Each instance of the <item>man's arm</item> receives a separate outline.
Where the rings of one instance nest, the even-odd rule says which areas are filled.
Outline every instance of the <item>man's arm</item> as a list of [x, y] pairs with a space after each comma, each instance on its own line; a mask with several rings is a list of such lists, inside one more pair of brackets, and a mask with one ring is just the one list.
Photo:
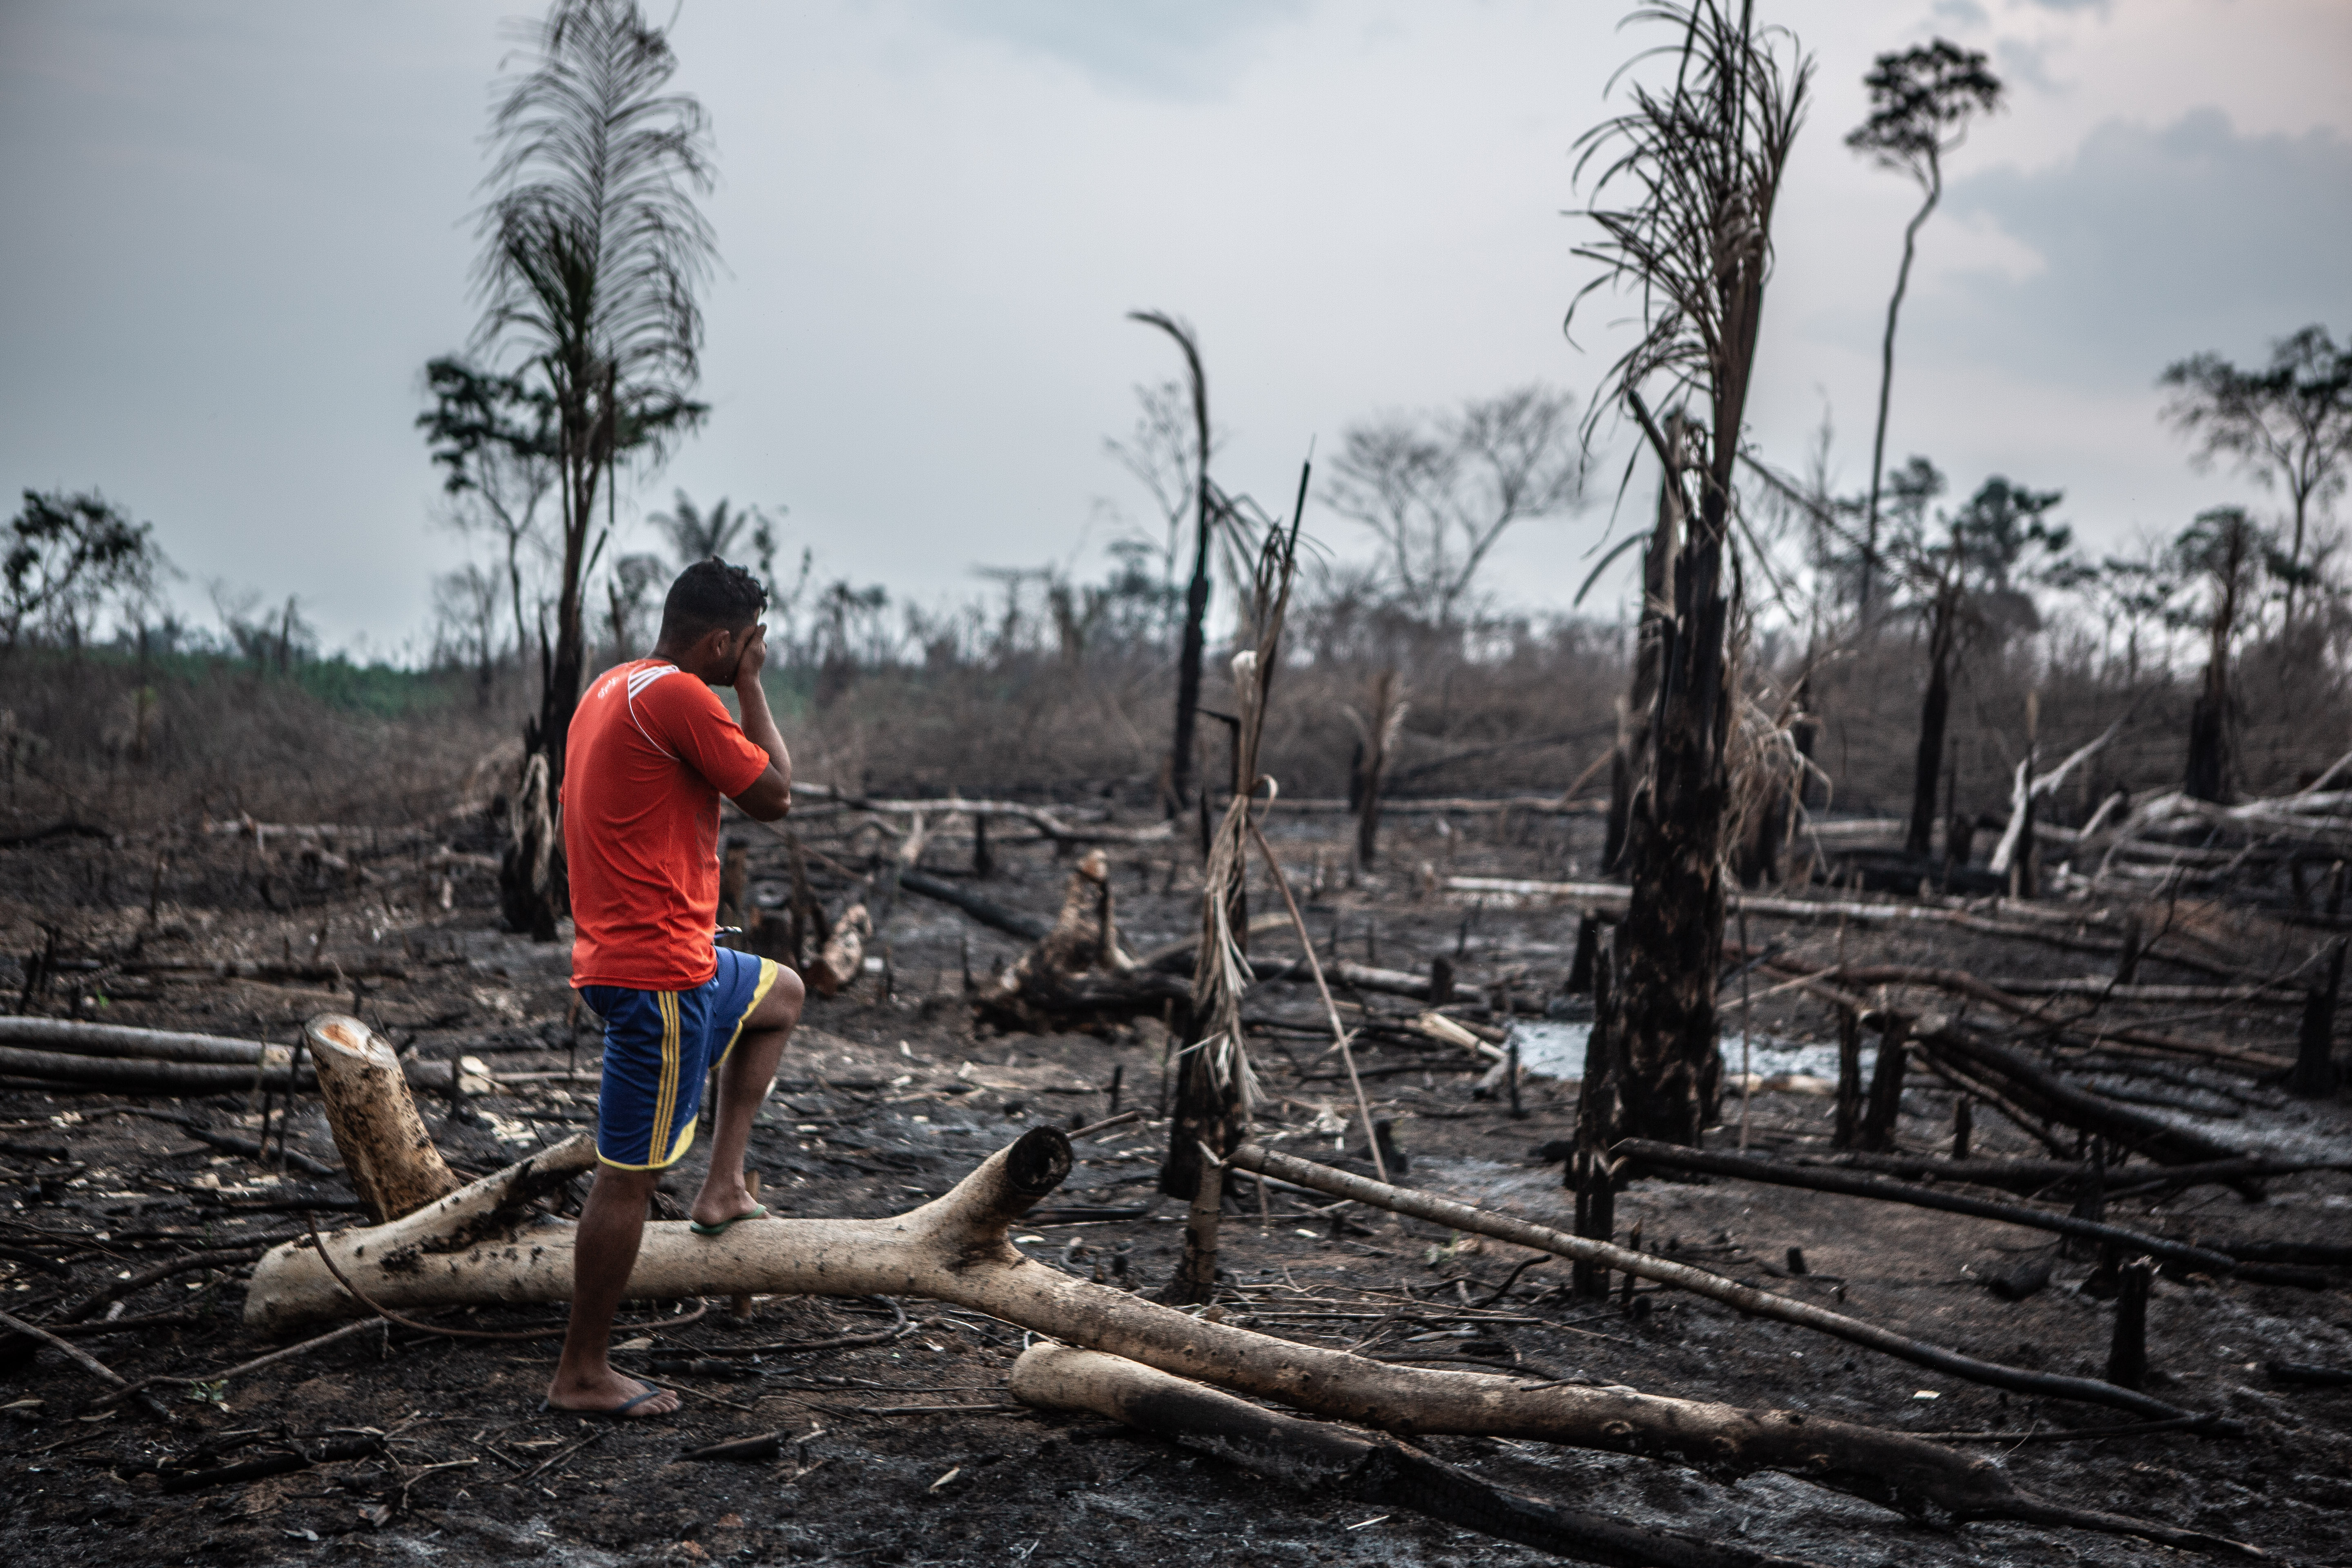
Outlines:
[[755, 630], [739, 665], [734, 684], [745, 736], [769, 754], [770, 765], [749, 787], [732, 797], [739, 808], [756, 821], [770, 822], [784, 816], [791, 806], [792, 763], [788, 751], [774, 721], [760, 679], [767, 657], [762, 626]]

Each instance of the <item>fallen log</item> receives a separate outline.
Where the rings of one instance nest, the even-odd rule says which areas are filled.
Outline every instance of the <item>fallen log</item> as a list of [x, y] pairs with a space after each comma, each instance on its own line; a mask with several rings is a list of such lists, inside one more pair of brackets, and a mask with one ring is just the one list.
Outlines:
[[36, 1051], [0, 1047], [0, 1076], [39, 1081], [49, 1086], [130, 1094], [205, 1095], [243, 1092], [257, 1088], [285, 1090], [291, 1076], [288, 1069], [89, 1056], [57, 1051]]
[[2164, 1165], [2206, 1163], [2242, 1157], [2242, 1152], [2199, 1132], [2178, 1126], [2060, 1079], [2015, 1051], [1983, 1038], [1963, 1025], [1931, 1016], [1922, 1018], [1912, 1038], [1932, 1056], [1951, 1060], [1971, 1078], [1984, 1079], [2031, 1112], [2099, 1136]]
[[[760, 1294], [921, 1296], [971, 1308], [1031, 1331], [1142, 1363], [1166, 1372], [1395, 1433], [1449, 1432], [1517, 1437], [1680, 1460], [1724, 1476], [1780, 1470], [1908, 1511], [2071, 1526], [2230, 1551], [2215, 1538], [2063, 1507], [2018, 1489], [1994, 1465], [1901, 1435], [1795, 1412], [1763, 1412], [1614, 1389], [1536, 1384], [1484, 1373], [1406, 1368], [1205, 1321], [1128, 1292], [1078, 1279], [1025, 1258], [1007, 1240], [1012, 1223], [1066, 1178], [1072, 1162], [1066, 1135], [1051, 1126], [1033, 1129], [941, 1197], [901, 1215], [866, 1220], [774, 1219], [703, 1238], [680, 1222], [649, 1222], [625, 1295], [636, 1300]], [[529, 1195], [565, 1179], [593, 1158], [584, 1136], [508, 1168], [397, 1221], [326, 1237], [323, 1245], [357, 1288], [391, 1307], [562, 1301], [572, 1295], [573, 1226], [542, 1217], [522, 1231]], [[268, 1332], [363, 1311], [303, 1238], [272, 1249], [257, 1266], [244, 1309], [247, 1326]], [[2117, 1389], [2135, 1411], [2170, 1418], [2186, 1413]]]
[[[1989, 920], [1975, 908], [1961, 909], [1915, 902], [1885, 903], [1734, 895], [1726, 905], [1730, 912], [1807, 923], [1896, 927], [1913, 923], [1947, 924], [1990, 935], [2105, 956], [2121, 954], [2123, 943], [2080, 937], [2066, 928], [2099, 923], [2078, 913], [2059, 914], [2005, 900], [1990, 901], [2017, 921]], [[1612, 907], [1625, 906], [1631, 889], [1617, 884], [1454, 876], [1443, 879], [1441, 885], [1449, 892], [1483, 897], [1507, 897]], [[2245, 968], [2173, 951], [2159, 954], [2142, 951], [2145, 960], [2194, 969], [2227, 982], [2242, 982]], [[2027, 920], [2043, 921], [2040, 926], [2017, 922]]]
[[1016, 1360], [1007, 1386], [1015, 1400], [1038, 1408], [1099, 1415], [1165, 1438], [1310, 1495], [1413, 1511], [1489, 1536], [1587, 1562], [1677, 1568], [1796, 1568], [1797, 1560], [1646, 1528], [1506, 1490], [1391, 1437], [1270, 1411], [1227, 1394], [1100, 1352], [1041, 1342]]
[[1704, 1173], [1801, 1189], [1876, 1200], [2000, 1221], [2091, 1242], [2117, 1246], [2218, 1276], [2232, 1276], [2260, 1282], [2323, 1289], [2333, 1281], [2321, 1270], [2281, 1265], [2245, 1262], [2210, 1247], [2179, 1242], [2073, 1215], [2054, 1214], [1866, 1173], [1790, 1164], [1748, 1155], [1696, 1150], [1647, 1140], [1625, 1139], [1612, 1147], [1613, 1156], [1631, 1160], [1636, 1168]]
[[1650, 1253], [1631, 1250], [1446, 1199], [1392, 1186], [1248, 1142], [1231, 1155], [1232, 1164], [1344, 1198], [1571, 1259], [1604, 1271], [1612, 1269], [1706, 1297], [1748, 1313], [1806, 1328], [1989, 1387], [2116, 1407], [2154, 1419], [2171, 1419], [2193, 1414], [2135, 1392], [2120, 1390], [2095, 1380], [2048, 1374], [1985, 1361], [1905, 1337], [1886, 1329]]
[[[1555, 795], [1526, 795], [1508, 797], [1448, 797], [1399, 798], [1383, 795], [1380, 808], [1384, 815], [1500, 815], [1506, 813], [1536, 816], [1602, 816], [1608, 810], [1605, 802], [1566, 800]], [[1355, 815], [1359, 806], [1343, 798], [1285, 798], [1281, 802], [1284, 812], [1319, 815]]]
[[[57, 1081], [93, 1087], [135, 1083], [145, 1068], [214, 1067], [235, 1069], [226, 1074], [184, 1075], [163, 1069], [143, 1074], [154, 1083], [151, 1089], [126, 1088], [125, 1092], [205, 1093], [224, 1090], [189, 1086], [218, 1083], [234, 1091], [257, 1087], [284, 1090], [291, 1047], [231, 1037], [32, 1017], [0, 1018], [0, 1052], [19, 1045], [70, 1057], [119, 1061], [123, 1067], [65, 1069]], [[490, 1093], [493, 1082], [478, 1065], [457, 1068], [446, 1061], [401, 1061], [401, 1074], [414, 1086], [446, 1093], [451, 1071], [458, 1071], [465, 1094]], [[315, 1089], [315, 1063], [304, 1060], [299, 1068], [299, 1088]]]
[[1012, 909], [985, 898], [956, 883], [909, 868], [899, 871], [898, 882], [901, 889], [951, 904], [982, 924], [1033, 942], [1043, 940], [1053, 929], [1053, 921], [1028, 911]]
[[2127, 1004], [2233, 1004], [2299, 1007], [2304, 1004], [2302, 992], [2284, 988], [2292, 983], [2278, 980], [2263, 985], [2214, 986], [2119, 984], [2108, 978], [2087, 977], [2058, 980], [2000, 979], [1983, 983], [2013, 997], [2038, 996], [2078, 996]]
[[1162, 842], [1171, 838], [1174, 827], [1170, 820], [1133, 829], [1104, 826], [1073, 826], [1045, 807], [1016, 802], [945, 798], [917, 800], [877, 799], [844, 792], [833, 786], [797, 782], [793, 786], [793, 795], [877, 815], [917, 816], [944, 816], [954, 813], [972, 816], [1011, 816], [1030, 822], [1050, 839], [1065, 844], [1139, 844]]
[[290, 1047], [228, 1037], [27, 1016], [0, 1017], [0, 1047], [57, 1051], [80, 1056], [143, 1059], [149, 1061], [250, 1067], [264, 1063], [281, 1069], [290, 1062]]
[[[1924, 1155], [1848, 1152], [1832, 1155], [1799, 1155], [1795, 1164], [1860, 1170], [1914, 1180], [1992, 1187], [2018, 1193], [2071, 1196], [2077, 1185], [2092, 1177], [2084, 1163], [2054, 1160], [1985, 1159], [1960, 1161]], [[2164, 1166], [2146, 1181], [2107, 1173], [2105, 1189], [2111, 1197], [2156, 1186], [2182, 1186], [2317, 1171], [2352, 1169], [2352, 1160], [2290, 1160], [2248, 1156], [2196, 1164]], [[2220, 1247], [2248, 1258], [2231, 1247]]]
[[241, 960], [127, 960], [117, 965], [125, 973], [164, 977], [258, 980], [283, 983], [324, 983], [341, 989], [354, 979], [409, 979], [412, 972], [408, 964], [376, 960], [303, 963]]
[[2268, 1054], [2176, 1040], [2123, 1026], [2102, 1024], [2089, 1018], [2058, 1019], [1998, 984], [1960, 971], [1906, 965], [1833, 965], [1820, 969], [1783, 958], [1767, 963], [1774, 972], [1803, 978], [1827, 977], [1832, 969], [1842, 984], [1857, 987], [1879, 985], [1928, 988], [1984, 1002], [1999, 1010], [2057, 1032], [2153, 1047], [2169, 1054], [2181, 1054], [2272, 1071], [2291, 1065], [2287, 1058]]

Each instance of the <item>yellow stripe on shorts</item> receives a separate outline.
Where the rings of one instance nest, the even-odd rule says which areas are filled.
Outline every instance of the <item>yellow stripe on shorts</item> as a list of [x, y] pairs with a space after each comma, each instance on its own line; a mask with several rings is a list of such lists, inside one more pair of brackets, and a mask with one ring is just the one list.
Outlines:
[[664, 1163], [669, 1141], [669, 1130], [677, 1104], [680, 1073], [682, 1031], [677, 995], [670, 993], [656, 993], [664, 1028], [660, 1076], [646, 1160], [651, 1164]]

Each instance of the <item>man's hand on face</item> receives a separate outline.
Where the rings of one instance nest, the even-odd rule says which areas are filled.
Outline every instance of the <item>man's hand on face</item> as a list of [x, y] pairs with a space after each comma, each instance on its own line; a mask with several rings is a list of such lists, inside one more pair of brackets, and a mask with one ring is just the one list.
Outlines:
[[754, 626], [745, 634], [734, 676], [730, 684], [740, 691], [748, 685], [757, 686], [767, 658], [764, 623]]

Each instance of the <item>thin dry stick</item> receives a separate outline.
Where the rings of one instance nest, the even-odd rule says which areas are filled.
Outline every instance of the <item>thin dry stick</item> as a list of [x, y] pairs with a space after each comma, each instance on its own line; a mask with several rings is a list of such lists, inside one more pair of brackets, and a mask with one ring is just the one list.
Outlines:
[[2158, 1421], [2194, 1417], [2206, 1428], [2231, 1425], [2226, 1417], [2192, 1412], [2149, 1395], [2087, 1378], [2040, 1373], [1980, 1360], [1802, 1301], [1766, 1291], [1654, 1253], [1640, 1253], [1411, 1189], [1401, 1189], [1249, 1142], [1232, 1152], [1227, 1163], [1243, 1170], [1272, 1174], [1338, 1197], [1575, 1260], [1586, 1260], [1723, 1302], [1748, 1315], [1801, 1326], [1916, 1364], [1993, 1387], [2104, 1405]]
[[[1385, 1183], [1387, 1178], [1379, 1140], [1352, 1055], [1349, 1035], [1342, 1026], [1302, 915], [1288, 887], [1284, 870], [1255, 818], [1245, 817], [1249, 829], [1269, 868], [1274, 882], [1285, 901], [1334, 1034], [1364, 1125], [1371, 1159], [1380, 1180]], [[1260, 1189], [1262, 1199], [1265, 1191], [1261, 1181]]]
[[[1751, 1061], [1752, 1017], [1752, 963], [1743, 966], [1741, 976], [1742, 991], [1742, 1094], [1738, 1148], [1743, 1153], [1748, 1146], [1749, 1128], [1749, 1111], [1753, 1083]], [[1747, 914], [1743, 906], [1739, 914], [1739, 940], [1743, 954], [1749, 950]]]
[[320, 1335], [215, 1373], [198, 1375], [162, 1375], [146, 1378], [107, 1397], [111, 1401], [162, 1384], [194, 1385], [225, 1382], [280, 1361], [297, 1357], [368, 1330], [381, 1331], [385, 1319], [372, 1318], [358, 1320]]
[[5, 1312], [0, 1312], [0, 1325], [59, 1350], [86, 1370], [119, 1389], [128, 1391], [131, 1386], [126, 1380], [94, 1357], [60, 1337]]

